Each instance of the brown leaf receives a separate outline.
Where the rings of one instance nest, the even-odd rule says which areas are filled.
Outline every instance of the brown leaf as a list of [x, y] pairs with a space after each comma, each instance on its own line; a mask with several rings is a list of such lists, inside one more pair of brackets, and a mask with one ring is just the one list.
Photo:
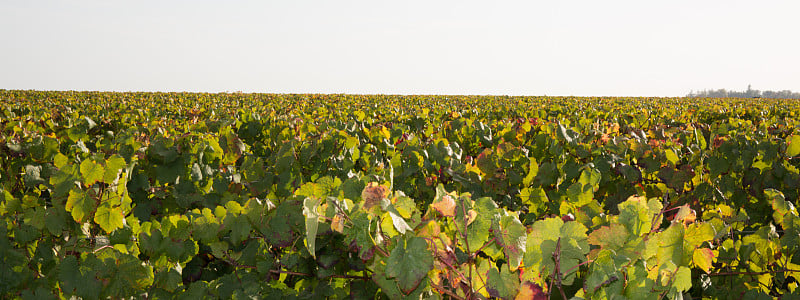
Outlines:
[[432, 204], [433, 208], [445, 217], [455, 217], [455, 202], [450, 195], [444, 195], [441, 200]]
[[364, 201], [364, 209], [369, 210], [376, 205], [380, 204], [382, 199], [384, 199], [388, 194], [388, 189], [384, 186], [380, 185], [375, 182], [370, 182], [364, 189], [361, 196]]

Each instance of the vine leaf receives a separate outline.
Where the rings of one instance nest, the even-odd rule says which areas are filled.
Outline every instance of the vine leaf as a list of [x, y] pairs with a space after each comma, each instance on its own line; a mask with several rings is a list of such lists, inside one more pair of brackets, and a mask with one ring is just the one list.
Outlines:
[[433, 257], [428, 249], [427, 241], [424, 238], [409, 236], [404, 239], [400, 239], [388, 258], [387, 263], [387, 269], [386, 273], [388, 277], [393, 278], [397, 281], [399, 287], [405, 294], [409, 294], [416, 289], [428, 272], [433, 269]]
[[708, 248], [700, 248], [694, 250], [692, 260], [694, 264], [700, 268], [707, 273], [710, 273], [711, 268], [714, 261], [714, 254], [712, 250]]
[[694, 222], [696, 219], [696, 212], [687, 205], [684, 205], [680, 207], [680, 208], [673, 219], [675, 221], [680, 221], [684, 223], [684, 224], [688, 224]]
[[678, 291], [682, 292], [687, 291], [691, 288], [692, 284], [691, 277], [691, 271], [688, 267], [680, 266], [674, 276], [673, 283], [673, 287], [675, 287]]
[[364, 202], [363, 206], [366, 211], [371, 211], [373, 207], [379, 207], [383, 199], [387, 197], [389, 192], [387, 187], [379, 184], [375, 182], [371, 182], [366, 186], [362, 192], [361, 197]]
[[[641, 236], [650, 231], [653, 223], [653, 216], [659, 213], [663, 206], [656, 199], [652, 199], [648, 202], [644, 197], [638, 196], [631, 196], [624, 202], [619, 204], [618, 206], [620, 213], [618, 217], [620, 223], [626, 226], [629, 232], [636, 236]], [[660, 223], [661, 219], [655, 220], [656, 224]]]
[[122, 210], [118, 207], [114, 207], [108, 202], [104, 202], [98, 207], [94, 217], [94, 221], [107, 233], [110, 233], [115, 230], [123, 227], [123, 214]]
[[77, 258], [68, 255], [59, 265], [59, 280], [63, 286], [62, 290], [68, 294], [73, 294], [83, 298], [99, 298], [102, 288], [102, 284], [98, 281], [96, 279], [91, 269], [87, 267], [81, 267]]
[[679, 159], [675, 152], [671, 149], [667, 149], [665, 152], [666, 159], [674, 166], [678, 164], [679, 160]]
[[74, 188], [69, 191], [69, 196], [66, 203], [66, 210], [71, 212], [72, 217], [76, 222], [81, 223], [91, 214], [95, 207], [95, 200], [93, 199], [83, 191]]
[[120, 156], [115, 154], [106, 160], [106, 164], [103, 177], [103, 181], [107, 183], [111, 183], [116, 180], [121, 170], [126, 167], [126, 163], [124, 159]]
[[443, 195], [439, 201], [432, 203], [432, 207], [444, 217], [451, 217], [455, 216], [455, 202], [450, 195]]
[[399, 233], [404, 234], [408, 231], [411, 231], [412, 229], [407, 223], [400, 213], [395, 207], [395, 206], [390, 204], [386, 206], [385, 212], [387, 211], [392, 221], [393, 226]]
[[527, 233], [526, 228], [522, 225], [517, 216], [513, 215], [506, 215], [499, 218], [495, 218], [495, 222], [492, 223], [495, 236], [497, 237], [497, 241], [503, 250], [508, 260], [508, 265], [511, 271], [516, 271], [522, 261], [526, 249]]
[[628, 240], [629, 234], [626, 228], [622, 224], [614, 223], [609, 226], [603, 226], [589, 234], [588, 239], [588, 244], [597, 245], [604, 249], [616, 250], [622, 248]]
[[[457, 216], [461, 216], [461, 220], [467, 222], [467, 241], [470, 249], [476, 249], [480, 247], [488, 240], [489, 234], [489, 229], [491, 228], [494, 215], [498, 213], [499, 209], [496, 203], [490, 197], [482, 197], [475, 201], [475, 206], [464, 215], [461, 211], [457, 209]], [[458, 199], [463, 204], [469, 200]], [[460, 210], [461, 205], [457, 206]]]
[[89, 159], [85, 159], [80, 165], [80, 171], [83, 178], [83, 183], [87, 186], [91, 185], [98, 181], [102, 181], [105, 173], [105, 168], [101, 165]]
[[793, 135], [790, 140], [787, 146], [786, 152], [788, 156], [793, 157], [799, 155], [800, 155], [800, 135]]
[[591, 293], [604, 287], [606, 294], [618, 294], [622, 292], [623, 288], [623, 283], [621, 279], [625, 278], [619, 271], [620, 267], [615, 260], [616, 252], [609, 250], [601, 250], [589, 268], [589, 273], [586, 277], [585, 286]]
[[680, 224], [674, 223], [669, 227], [658, 235], [658, 245], [657, 256], [659, 265], [663, 265], [666, 263], [671, 262], [678, 266], [684, 266], [684, 254], [686, 246], [684, 242], [685, 234], [685, 228]]
[[349, 240], [354, 241], [359, 248], [359, 256], [363, 256], [372, 248], [373, 244], [370, 235], [370, 229], [371, 221], [363, 211], [359, 211], [352, 215], [352, 226], [346, 227], [344, 229], [344, 234]]
[[577, 207], [580, 207], [590, 203], [594, 196], [594, 192], [597, 191], [599, 183], [601, 179], [601, 173], [597, 170], [593, 168], [587, 168], [582, 171], [578, 181], [568, 187], [567, 192], [568, 200]]
[[518, 293], [520, 283], [519, 282], [519, 278], [516, 272], [509, 271], [510, 265], [508, 269], [502, 266], [498, 269], [493, 267], [489, 270], [486, 284], [486, 288], [490, 296], [505, 299], [510, 299]]
[[[563, 272], [576, 266], [581, 262], [587, 260], [586, 256], [589, 251], [588, 237], [586, 236], [587, 228], [578, 222], [565, 222], [560, 218], [554, 217], [534, 222], [527, 238], [526, 250], [524, 255], [523, 262], [526, 268], [526, 274], [552, 274], [555, 267], [555, 262], [553, 257], [559, 238], [561, 247], [560, 260], [560, 267]], [[570, 285], [575, 277], [575, 273], [567, 274], [562, 280], [564, 284]], [[546, 276], [542, 276], [535, 283], [543, 286]]]
[[303, 215], [305, 216], [306, 238], [306, 245], [309, 252], [312, 256], [316, 258], [315, 251], [315, 244], [318, 227], [319, 220], [319, 215], [317, 211], [317, 208], [320, 203], [320, 199], [313, 197], [305, 197], [303, 205]]
[[56, 159], [57, 163], [60, 164], [59, 171], [54, 174], [49, 178], [49, 182], [53, 187], [52, 193], [54, 197], [60, 198], [61, 197], [65, 197], [76, 184], [76, 182], [80, 182], [79, 168], [76, 165], [67, 163], [65, 157], [62, 162], [58, 162], [59, 154], [57, 154]]
[[766, 189], [764, 193], [768, 200], [769, 198], [773, 211], [773, 218], [776, 223], [783, 225], [784, 221], [784, 215], [789, 214], [795, 216], [797, 215], [797, 211], [792, 203], [785, 200], [785, 196], [779, 191], [772, 189]]
[[703, 222], [705, 223], [694, 223], [686, 227], [685, 237], [685, 241], [690, 250], [700, 246], [704, 242], [709, 241], [714, 239], [716, 233], [711, 223]]
[[529, 281], [526, 281], [521, 284], [518, 292], [515, 299], [523, 299], [540, 300], [544, 300], [548, 299], [546, 294], [541, 287]]

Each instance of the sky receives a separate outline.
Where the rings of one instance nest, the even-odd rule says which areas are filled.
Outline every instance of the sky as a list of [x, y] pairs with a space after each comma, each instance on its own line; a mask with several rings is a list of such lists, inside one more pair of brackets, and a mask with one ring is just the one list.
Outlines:
[[800, 25], [797, 21], [800, 1], [743, 1], [733, 0], [681, 1], [499, 1], [380, 1], [248, 1], [164, 0], [160, 1], [0, 0], [0, 89], [132, 91], [162, 91], [306, 93], [615, 96], [683, 96], [694, 90], [712, 89], [745, 90], [749, 84], [755, 89], [800, 91]]

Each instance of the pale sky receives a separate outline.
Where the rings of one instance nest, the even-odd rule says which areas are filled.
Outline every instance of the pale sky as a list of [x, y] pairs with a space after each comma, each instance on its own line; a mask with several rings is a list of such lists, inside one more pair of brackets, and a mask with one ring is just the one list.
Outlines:
[[629, 96], [683, 96], [691, 90], [712, 89], [745, 90], [750, 83], [755, 90], [800, 90], [800, 1], [716, 1], [485, 1], [213, 1], [197, 0], [175, 1], [72, 1], [0, 0], [0, 89], [135, 91], [162, 91], [314, 93]]

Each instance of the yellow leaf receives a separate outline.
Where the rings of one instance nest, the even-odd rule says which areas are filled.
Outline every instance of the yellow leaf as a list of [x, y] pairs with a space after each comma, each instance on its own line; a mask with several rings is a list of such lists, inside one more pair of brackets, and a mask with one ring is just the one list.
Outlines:
[[708, 248], [699, 248], [694, 250], [692, 262], [697, 266], [703, 270], [707, 273], [710, 273], [714, 259], [714, 255], [712, 250]]
[[344, 219], [343, 219], [341, 214], [336, 214], [333, 218], [331, 222], [331, 229], [337, 232], [342, 233], [343, 233], [344, 225]]

